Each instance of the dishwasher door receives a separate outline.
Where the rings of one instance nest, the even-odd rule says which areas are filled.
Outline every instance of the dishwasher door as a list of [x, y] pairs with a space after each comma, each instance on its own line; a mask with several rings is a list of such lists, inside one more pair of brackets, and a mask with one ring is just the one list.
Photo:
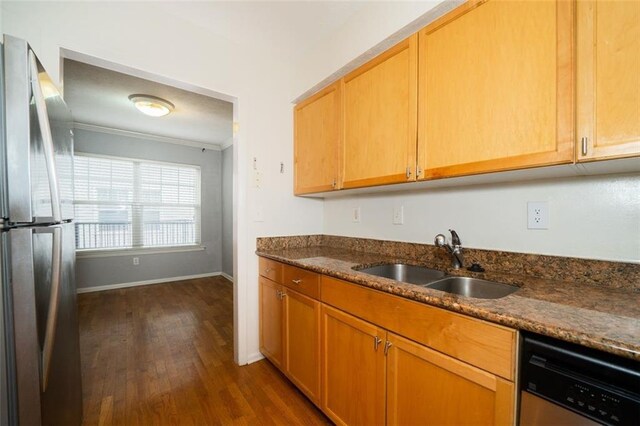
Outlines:
[[596, 426], [600, 424], [561, 406], [555, 404], [528, 392], [521, 392], [520, 426], [545, 426], [552, 425], [575, 426]]

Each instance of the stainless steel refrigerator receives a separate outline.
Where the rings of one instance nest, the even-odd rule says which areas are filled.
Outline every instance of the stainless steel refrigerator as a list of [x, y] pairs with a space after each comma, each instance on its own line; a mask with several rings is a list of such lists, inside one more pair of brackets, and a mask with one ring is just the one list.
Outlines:
[[75, 282], [74, 278], [75, 246], [73, 215], [73, 137], [71, 114], [59, 93], [26, 41], [4, 35], [0, 68], [1, 115], [0, 186], [1, 237], [0, 244], [0, 279], [2, 294], [0, 308], [0, 350], [0, 424], [42, 425], [79, 425], [82, 418], [82, 400], [79, 338]]

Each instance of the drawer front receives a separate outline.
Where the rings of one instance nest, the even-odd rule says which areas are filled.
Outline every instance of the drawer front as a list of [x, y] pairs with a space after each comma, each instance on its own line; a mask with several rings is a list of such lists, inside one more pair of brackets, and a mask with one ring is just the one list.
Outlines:
[[283, 269], [283, 264], [279, 262], [267, 258], [259, 257], [259, 274], [264, 277], [278, 283], [282, 283]]
[[322, 302], [328, 304], [429, 347], [509, 380], [514, 380], [515, 360], [515, 350], [517, 339], [517, 332], [511, 329], [396, 296], [330, 277], [322, 276]]
[[283, 273], [283, 279], [282, 284], [296, 291], [313, 298], [319, 299], [320, 295], [320, 275], [314, 272], [299, 268], [287, 265], [283, 265], [284, 268]]

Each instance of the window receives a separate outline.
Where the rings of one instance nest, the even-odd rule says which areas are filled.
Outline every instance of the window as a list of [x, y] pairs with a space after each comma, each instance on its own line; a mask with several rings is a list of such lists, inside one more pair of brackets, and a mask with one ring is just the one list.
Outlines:
[[76, 152], [74, 160], [74, 193], [76, 244], [77, 250], [147, 248], [196, 245], [200, 243], [200, 170], [199, 166], [155, 162], [133, 159], [98, 156]]

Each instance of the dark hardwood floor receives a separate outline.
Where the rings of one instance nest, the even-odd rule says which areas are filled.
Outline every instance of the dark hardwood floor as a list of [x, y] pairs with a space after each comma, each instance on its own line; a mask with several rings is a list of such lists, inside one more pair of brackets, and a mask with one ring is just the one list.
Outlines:
[[84, 415], [84, 425], [147, 425], [156, 424], [197, 425], [236, 424], [330, 424], [327, 418], [266, 360], [240, 367], [233, 362], [232, 285], [221, 276], [201, 279], [100, 292], [79, 295]]

